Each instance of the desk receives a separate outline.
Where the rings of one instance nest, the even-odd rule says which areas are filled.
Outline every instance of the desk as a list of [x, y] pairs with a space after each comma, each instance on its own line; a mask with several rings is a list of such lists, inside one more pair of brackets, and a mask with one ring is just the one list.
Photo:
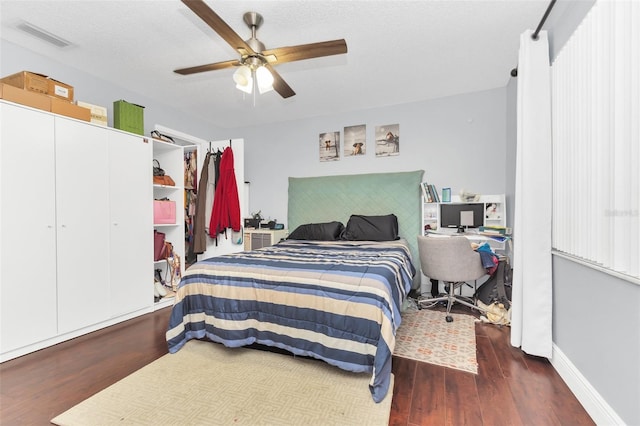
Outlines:
[[470, 241], [478, 244], [487, 243], [495, 251], [505, 252], [507, 248], [507, 244], [510, 244], [511, 238], [509, 237], [493, 237], [471, 232], [458, 233], [456, 230], [445, 230], [443, 231], [428, 231], [428, 234], [434, 236], [463, 236]]

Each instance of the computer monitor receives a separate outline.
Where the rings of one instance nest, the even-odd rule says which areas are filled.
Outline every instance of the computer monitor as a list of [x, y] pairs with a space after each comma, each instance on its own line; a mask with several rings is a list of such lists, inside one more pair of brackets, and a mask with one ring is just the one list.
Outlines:
[[484, 203], [454, 203], [450, 204], [446, 203], [442, 203], [440, 206], [440, 228], [458, 228], [459, 231], [467, 228], [478, 228], [484, 224]]

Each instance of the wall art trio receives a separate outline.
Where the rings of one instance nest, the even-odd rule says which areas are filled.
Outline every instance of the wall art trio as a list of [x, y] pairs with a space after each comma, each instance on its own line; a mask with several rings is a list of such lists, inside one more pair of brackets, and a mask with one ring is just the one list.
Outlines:
[[[342, 141], [340, 131], [336, 131], [320, 133], [318, 138], [319, 158], [320, 162], [337, 161], [341, 158], [340, 152], [342, 151], [342, 157], [346, 158], [351, 157], [361, 157], [365, 155], [367, 150], [366, 137], [366, 125], [357, 125], [344, 127]], [[374, 138], [375, 144], [375, 157], [381, 157], [394, 156], [399, 155], [399, 124], [375, 126]]]

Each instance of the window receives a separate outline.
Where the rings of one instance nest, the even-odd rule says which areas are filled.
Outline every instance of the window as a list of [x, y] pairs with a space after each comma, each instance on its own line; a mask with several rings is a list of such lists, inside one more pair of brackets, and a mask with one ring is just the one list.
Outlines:
[[640, 2], [617, 2], [598, 0], [554, 61], [552, 69], [553, 171], [553, 246], [555, 250], [632, 278], [636, 282], [640, 276], [640, 200], [640, 104]]

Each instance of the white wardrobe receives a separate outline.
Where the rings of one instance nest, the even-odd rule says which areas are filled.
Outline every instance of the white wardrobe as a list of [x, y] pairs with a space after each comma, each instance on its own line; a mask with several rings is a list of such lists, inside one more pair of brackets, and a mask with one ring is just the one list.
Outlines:
[[0, 102], [0, 362], [153, 310], [153, 295], [148, 266], [153, 260], [151, 162], [151, 145], [147, 138], [6, 102]]

